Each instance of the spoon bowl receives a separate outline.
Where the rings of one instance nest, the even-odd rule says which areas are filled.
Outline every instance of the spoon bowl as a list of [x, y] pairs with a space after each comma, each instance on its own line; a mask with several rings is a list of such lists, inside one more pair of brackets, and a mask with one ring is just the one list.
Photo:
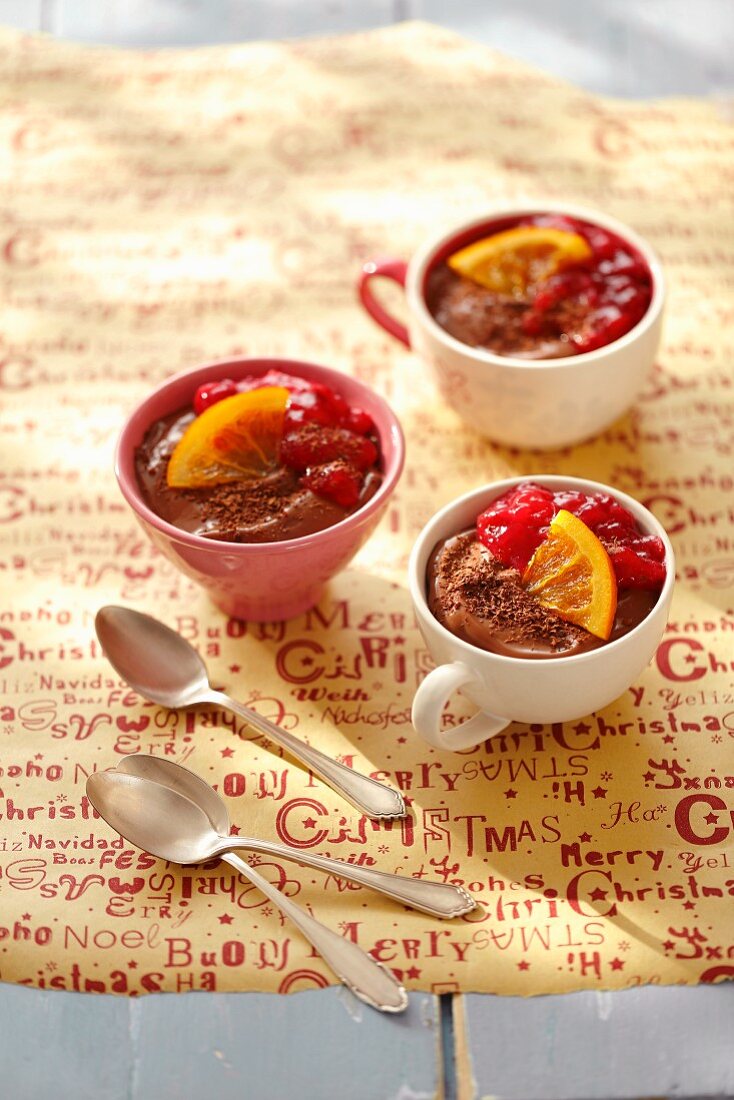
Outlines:
[[105, 606], [98, 611], [95, 620], [96, 633], [107, 658], [117, 673], [132, 687], [147, 699], [171, 709], [192, 704], [205, 696], [210, 687], [206, 667], [198, 653], [183, 637], [155, 618], [128, 608], [117, 606]]
[[194, 772], [165, 758], [160, 758], [143, 753], [135, 753], [124, 757], [117, 766], [117, 771], [130, 775], [134, 775], [168, 787], [194, 802], [206, 815], [214, 830], [221, 836], [228, 836], [230, 831], [230, 822], [227, 807], [224, 801], [208, 783]]
[[162, 859], [181, 864], [196, 864], [217, 857], [221, 841], [205, 812], [193, 802], [174, 789], [136, 776], [115, 771], [95, 772], [87, 781], [87, 794], [94, 807], [112, 828], [136, 846]]
[[129, 608], [106, 605], [98, 611], [95, 621], [97, 636], [108, 659], [118, 674], [143, 697], [171, 709], [205, 702], [228, 709], [241, 717], [253, 728], [283, 748], [345, 797], [363, 813], [376, 818], [393, 819], [406, 816], [405, 803], [400, 793], [336, 761], [254, 711], [211, 687], [203, 660], [186, 639], [153, 617]]

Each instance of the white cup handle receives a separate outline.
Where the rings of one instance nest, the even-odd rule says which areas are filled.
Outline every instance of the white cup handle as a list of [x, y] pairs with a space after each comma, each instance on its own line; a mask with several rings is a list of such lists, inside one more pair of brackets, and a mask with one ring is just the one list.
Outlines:
[[445, 731], [441, 729], [442, 710], [454, 692], [475, 679], [474, 672], [460, 661], [441, 665], [432, 670], [420, 684], [414, 698], [412, 709], [412, 723], [417, 732], [431, 745], [442, 750], [458, 751], [474, 747], [503, 730], [510, 724], [511, 720], [481, 711], [476, 715], [453, 728]]

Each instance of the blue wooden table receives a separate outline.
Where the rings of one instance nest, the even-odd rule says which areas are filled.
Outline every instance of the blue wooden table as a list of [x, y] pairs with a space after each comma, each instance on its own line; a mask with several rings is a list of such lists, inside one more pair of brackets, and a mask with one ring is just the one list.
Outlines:
[[646, 987], [623, 992], [525, 998], [468, 995], [442, 998], [412, 993], [407, 1013], [398, 1017], [380, 1015], [338, 987], [295, 994], [155, 994], [139, 999], [0, 987], [0, 1096], [8, 1100], [226, 1100], [456, 1100], [624, 1100], [646, 1097], [719, 1098], [734, 1096], [734, 983], [685, 989]]
[[[665, 1097], [734, 1097], [734, 983], [696, 988], [644, 988], [614, 993], [588, 993], [532, 998], [411, 994], [409, 1010], [403, 1017], [381, 1017], [338, 988], [282, 996], [262, 994], [151, 995], [138, 1000], [0, 986], [0, 1100], [185, 1100], [196, 1097], [246, 1100], [389, 1100], [478, 1100], [487, 1096], [516, 1100]], [[364, 29], [407, 18], [428, 18], [481, 40], [597, 92], [631, 96], [724, 93], [732, 91], [731, 42], [734, 9], [730, 0], [648, 0], [647, 5], [619, 0], [495, 0], [490, 4], [456, 0], [449, 6], [433, 0], [165, 0], [0, 0], [0, 22], [81, 40], [124, 46], [184, 45]]]

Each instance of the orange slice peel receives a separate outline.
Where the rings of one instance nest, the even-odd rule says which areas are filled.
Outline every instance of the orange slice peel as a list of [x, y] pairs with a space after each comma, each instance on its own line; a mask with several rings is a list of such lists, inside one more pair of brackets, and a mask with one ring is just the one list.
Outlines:
[[582, 627], [597, 637], [607, 641], [613, 627], [617, 604], [617, 583], [611, 559], [599, 539], [581, 519], [566, 510], [560, 510], [551, 522], [547, 538], [537, 549], [527, 566], [522, 578], [523, 585], [542, 605], [554, 611], [562, 618]]
[[282, 387], [270, 386], [236, 394], [220, 401], [208, 408], [190, 424], [171, 455], [167, 471], [167, 485], [172, 488], [202, 488], [262, 476], [274, 468], [283, 434], [285, 413], [290, 391]]
[[530, 287], [543, 282], [566, 265], [588, 259], [592, 254], [592, 250], [585, 238], [579, 234], [551, 227], [533, 226], [519, 226], [478, 240], [449, 256], [446, 262], [455, 272], [497, 293], [522, 298]]

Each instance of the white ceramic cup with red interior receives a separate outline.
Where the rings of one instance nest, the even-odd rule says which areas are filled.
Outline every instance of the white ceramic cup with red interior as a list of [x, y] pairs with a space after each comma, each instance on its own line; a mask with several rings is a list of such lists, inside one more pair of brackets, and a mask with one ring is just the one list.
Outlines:
[[[602, 431], [633, 404], [653, 364], [660, 340], [665, 291], [661, 266], [650, 245], [631, 228], [602, 213], [573, 205], [552, 203], [498, 208], [428, 240], [408, 263], [392, 259], [370, 261], [363, 266], [358, 288], [364, 308], [386, 331], [417, 352], [428, 363], [442, 397], [470, 427], [493, 440], [509, 446], [536, 449], [554, 448], [578, 443]], [[648, 309], [639, 322], [623, 336], [596, 350], [561, 358], [533, 360], [503, 356], [459, 342], [436, 322], [425, 301], [426, 280], [433, 267], [461, 248], [502, 228], [503, 220], [552, 213], [577, 218], [613, 232], [634, 247], [646, 263], [652, 278], [652, 296]], [[405, 288], [408, 311], [408, 327], [392, 317], [373, 295], [373, 279], [388, 278]]]
[[[412, 550], [408, 568], [410, 592], [421, 633], [436, 666], [420, 683], [412, 706], [413, 727], [431, 746], [456, 751], [472, 748], [505, 729], [513, 721], [541, 724], [577, 720], [605, 707], [629, 688], [654, 656], [666, 626], [674, 584], [675, 568], [673, 549], [664, 528], [646, 507], [627, 495], [603, 484], [565, 476], [536, 476], [531, 480], [552, 490], [573, 490], [588, 493], [602, 492], [611, 494], [634, 516], [642, 532], [657, 536], [665, 546], [666, 578], [655, 607], [629, 633], [594, 650], [570, 656], [539, 659], [516, 658], [486, 651], [454, 635], [433, 616], [427, 602], [427, 567], [432, 552], [439, 542], [474, 526], [477, 517], [491, 502], [529, 478], [521, 477], [495, 482], [458, 498], [438, 512], [424, 527]], [[455, 727], [442, 729], [442, 711], [457, 690], [479, 708], [479, 713]]]

